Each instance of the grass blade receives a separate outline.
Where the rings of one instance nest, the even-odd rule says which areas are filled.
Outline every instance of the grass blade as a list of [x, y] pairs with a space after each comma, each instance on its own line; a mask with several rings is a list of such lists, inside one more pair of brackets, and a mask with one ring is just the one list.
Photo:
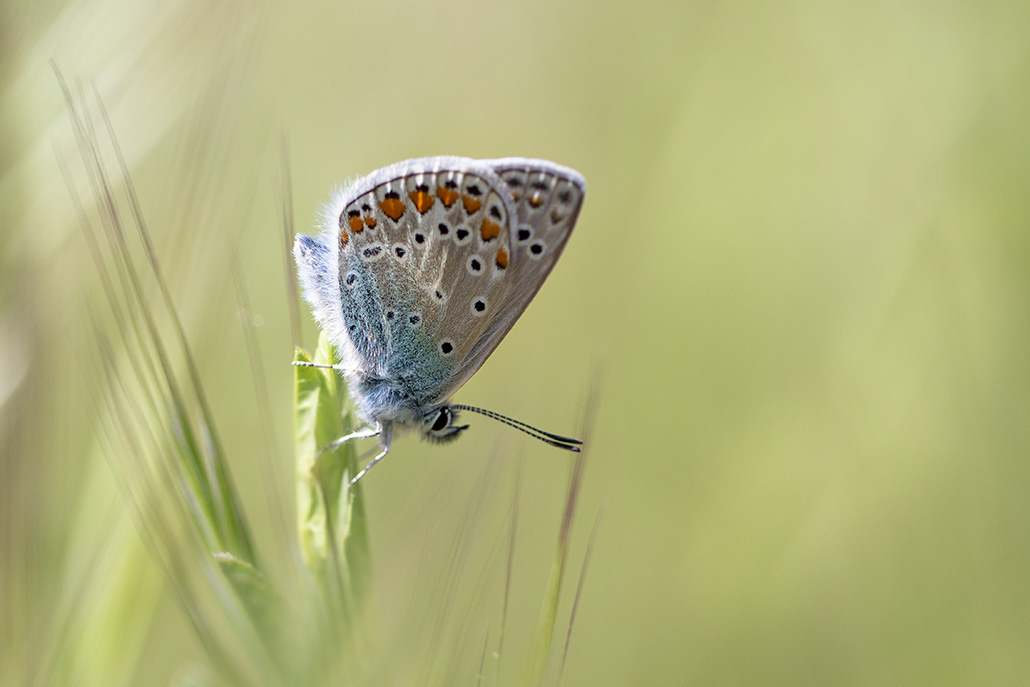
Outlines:
[[[361, 482], [349, 487], [350, 477], [357, 473], [358, 463], [355, 442], [349, 442], [332, 450], [320, 453], [322, 447], [350, 432], [354, 425], [353, 414], [344, 412], [346, 401], [345, 387], [337, 371], [328, 368], [295, 366], [295, 453], [297, 457], [297, 501], [302, 553], [308, 566], [328, 593], [337, 599], [343, 612], [350, 615], [363, 604], [370, 591], [369, 553], [366, 521]], [[329, 364], [333, 357], [323, 335], [314, 360], [298, 347], [294, 361]]]

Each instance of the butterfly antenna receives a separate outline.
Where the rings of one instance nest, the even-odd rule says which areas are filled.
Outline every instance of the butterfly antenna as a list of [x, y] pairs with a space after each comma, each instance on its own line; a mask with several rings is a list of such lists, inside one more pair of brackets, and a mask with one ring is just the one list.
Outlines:
[[579, 446], [583, 441], [576, 439], [546, 432], [519, 421], [488, 410], [472, 406], [455, 404], [449, 407], [455, 410], [469, 411], [489, 417], [525, 433], [552, 446], [575, 452], [581, 452]]

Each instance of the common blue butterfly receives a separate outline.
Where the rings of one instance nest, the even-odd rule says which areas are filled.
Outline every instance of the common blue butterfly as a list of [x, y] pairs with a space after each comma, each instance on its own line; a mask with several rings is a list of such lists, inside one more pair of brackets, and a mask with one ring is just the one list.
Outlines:
[[382, 451], [354, 478], [354, 482], [390, 451], [395, 428], [415, 428], [428, 440], [454, 440], [468, 425], [456, 425], [458, 410], [490, 416], [554, 446], [577, 452], [579, 440], [548, 433], [484, 409], [448, 403], [449, 399], [483, 364], [524, 311], [552, 269], [568, 241], [584, 199], [586, 181], [578, 172], [545, 160], [518, 158], [483, 160], [442, 156], [402, 161], [373, 172], [340, 190], [326, 207], [323, 230], [317, 238], [298, 234], [293, 250], [304, 295], [342, 362], [334, 367], [344, 374], [358, 415], [369, 427], [332, 442], [331, 447], [352, 439], [377, 436]]

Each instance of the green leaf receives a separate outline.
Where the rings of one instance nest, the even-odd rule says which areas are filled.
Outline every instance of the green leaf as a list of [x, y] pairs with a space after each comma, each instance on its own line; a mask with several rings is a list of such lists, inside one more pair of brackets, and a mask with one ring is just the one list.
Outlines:
[[[354, 426], [353, 413], [346, 411], [346, 387], [338, 371], [330, 368], [297, 365], [295, 369], [295, 445], [297, 460], [297, 496], [301, 547], [308, 567], [330, 596], [338, 598], [345, 610], [359, 605], [367, 596], [370, 578], [367, 526], [360, 484], [349, 486], [350, 479], [357, 471], [357, 454], [355, 442], [348, 442], [331, 450], [324, 450], [331, 442], [351, 432]], [[314, 360], [302, 349], [297, 349], [294, 361], [332, 364], [334, 355], [323, 334]]]

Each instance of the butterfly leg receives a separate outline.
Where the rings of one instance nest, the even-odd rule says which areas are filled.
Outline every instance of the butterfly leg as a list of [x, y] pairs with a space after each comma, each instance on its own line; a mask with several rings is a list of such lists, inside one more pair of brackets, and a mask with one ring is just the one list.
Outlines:
[[348, 486], [352, 486], [372, 468], [377, 463], [384, 457], [386, 456], [389, 451], [389, 447], [386, 447], [361, 470], [360, 470], [348, 484]]
[[389, 452], [392, 441], [392, 431], [393, 427], [392, 422], [386, 422], [380, 425], [380, 444], [383, 450], [366, 465], [363, 469], [359, 471], [349, 483], [348, 486], [352, 486]]
[[323, 447], [318, 453], [318, 457], [329, 451], [334, 450], [350, 440], [374, 437], [381, 435], [382, 429], [377, 425], [359, 430], [339, 438], [333, 440]]
[[291, 365], [298, 367], [307, 367], [331, 369], [347, 374], [357, 372], [356, 368], [348, 368], [341, 365], [335, 365], [303, 361], [293, 361]]

